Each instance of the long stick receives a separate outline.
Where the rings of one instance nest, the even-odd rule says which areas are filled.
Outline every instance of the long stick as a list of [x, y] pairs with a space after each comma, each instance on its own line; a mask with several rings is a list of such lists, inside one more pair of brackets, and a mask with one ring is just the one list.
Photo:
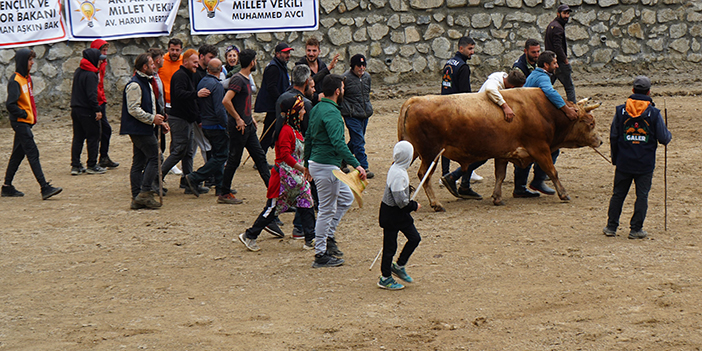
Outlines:
[[[664, 230], [667, 231], [668, 206], [667, 205], [667, 143], [664, 147]], [[664, 101], [664, 110], [665, 124], [667, 129], [668, 123], [667, 106], [665, 98]]]
[[612, 164], [612, 161], [600, 152], [600, 151], [593, 147], [591, 147], [594, 151], [605, 159], [608, 163]]
[[[270, 130], [275, 124], [276, 123], [273, 123], [266, 129], [259, 139], [259, 142], [263, 139]], [[246, 164], [246, 162], [250, 159], [251, 155], [249, 154], [242, 164], [242, 166]], [[265, 150], [264, 151], [265, 153]]]
[[162, 126], [158, 125], [157, 131], [158, 135], [158, 157], [157, 164], [158, 168], [159, 194], [159, 202], [162, 206], [163, 202], [163, 178], [162, 173], [163, 173], [161, 168], [162, 166], [162, 153], [161, 144], [162, 130]]
[[[411, 198], [411, 201], [415, 199], [419, 191], [427, 179], [429, 175], [432, 171], [438, 160], [444, 152], [446, 148], [442, 148], [442, 149], [439, 153], [434, 159], [428, 168], [428, 169], [424, 176]], [[369, 268], [369, 272], [373, 267], [376, 262], [380, 256], [382, 252], [382, 246]]]

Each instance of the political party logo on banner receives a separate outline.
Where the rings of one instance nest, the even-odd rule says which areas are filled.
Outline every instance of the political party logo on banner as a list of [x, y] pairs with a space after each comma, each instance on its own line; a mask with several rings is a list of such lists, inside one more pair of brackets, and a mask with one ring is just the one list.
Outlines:
[[119, 39], [139, 37], [165, 36], [170, 34], [180, 4], [180, 0], [65, 0], [69, 39], [91, 41], [98, 38], [107, 39]]
[[318, 8], [318, 0], [190, 0], [190, 15], [191, 35], [215, 34], [288, 31], [308, 31], [317, 30], [319, 25]]
[[61, 3], [57, 0], [0, 0], [0, 48], [7, 48], [51, 43], [68, 39], [61, 11]]

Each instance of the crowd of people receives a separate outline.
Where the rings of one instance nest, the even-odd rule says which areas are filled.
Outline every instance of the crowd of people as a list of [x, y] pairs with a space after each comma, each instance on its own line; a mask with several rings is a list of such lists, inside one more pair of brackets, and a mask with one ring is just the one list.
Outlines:
[[[181, 175], [179, 186], [185, 193], [200, 196], [214, 187], [217, 204], [242, 204], [231, 184], [246, 149], [266, 187], [266, 205], [251, 227], [236, 238], [250, 251], [260, 251], [257, 240], [262, 231], [283, 238], [279, 213], [295, 211], [293, 239], [304, 239], [303, 248], [315, 251], [313, 267], [334, 267], [345, 263], [335, 235], [337, 226], [355, 199], [350, 188], [336, 177], [333, 171], [354, 169], [362, 180], [373, 178], [365, 148], [365, 133], [374, 109], [370, 100], [371, 76], [366, 70], [366, 59], [361, 53], [351, 56], [348, 70], [343, 75], [331, 74], [340, 57], [336, 54], [328, 65], [319, 58], [320, 42], [313, 37], [306, 41], [306, 54], [288, 71], [292, 48], [282, 41], [275, 46], [274, 58], [265, 66], [256, 101], [251, 101], [257, 88], [252, 75], [259, 68], [256, 51], [229, 46], [222, 61], [217, 47], [207, 44], [186, 51], [181, 40], [171, 38], [166, 51], [155, 47], [135, 57], [133, 75], [122, 91], [120, 135], [129, 135], [133, 145], [130, 177], [132, 210], [160, 208], [163, 204], [154, 197], [168, 193], [162, 181], [169, 172]], [[632, 95], [625, 105], [618, 106], [611, 130], [612, 160], [617, 166], [605, 235], [616, 236], [622, 205], [632, 181], [636, 182], [637, 198], [629, 239], [646, 238], [643, 226], [655, 160], [656, 142], [667, 144], [672, 138], [650, 98], [650, 81], [645, 77], [636, 77]], [[108, 157], [112, 130], [107, 118], [104, 82], [109, 44], [98, 38], [85, 51], [74, 76], [70, 103], [73, 132], [70, 175], [101, 174], [120, 165]], [[545, 33], [545, 52], [537, 39], [526, 40], [524, 54], [515, 61], [512, 71], [491, 73], [479, 90], [504, 111], [504, 124], [519, 118], [500, 94], [500, 90], [518, 87], [537, 87], [571, 121], [578, 117], [575, 109], [568, 106], [552, 85], [558, 79], [564, 86], [568, 100], [576, 102], [564, 31], [571, 11], [567, 5], [561, 5]], [[395, 145], [380, 210], [379, 225], [385, 230], [379, 287], [394, 290], [404, 288], [392, 276], [412, 282], [404, 267], [421, 239], [410, 214], [421, 206], [410, 198], [408, 168], [414, 154], [412, 144], [402, 141]], [[36, 55], [30, 49], [19, 49], [15, 56], [16, 69], [8, 84], [7, 107], [15, 137], [2, 191], [2, 197], [24, 196], [11, 183], [25, 155], [40, 186], [44, 201], [62, 191], [45, 180], [31, 129], [37, 119], [30, 73]], [[468, 61], [475, 52], [476, 42], [469, 37], [460, 38], [456, 55], [445, 63], [441, 79], [441, 94], [472, 93]], [[449, 159], [443, 159], [441, 183], [457, 198], [482, 199], [471, 187], [471, 176], [486, 160], [449, 172]], [[541, 193], [551, 195], [556, 192], [545, 184], [546, 174], [537, 166], [527, 189], [529, 169], [516, 167], [514, 197], [537, 197]], [[400, 230], [408, 240], [397, 261], [393, 262]], [[199, 148], [205, 164], [195, 170], [193, 158]], [[275, 163], [269, 166], [265, 155], [270, 147], [275, 149]], [[261, 132], [252, 111], [265, 114]], [[87, 147], [86, 168], [80, 160], [84, 143]], [[163, 159], [168, 134], [170, 138], [169, 155]], [[554, 163], [559, 150], [552, 152]]]

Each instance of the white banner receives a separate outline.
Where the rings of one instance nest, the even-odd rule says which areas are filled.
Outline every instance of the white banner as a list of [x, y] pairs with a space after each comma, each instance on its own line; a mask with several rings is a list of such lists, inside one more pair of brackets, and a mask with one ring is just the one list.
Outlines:
[[191, 33], [192, 35], [239, 33], [294, 31], [310, 31], [317, 30], [319, 25], [318, 0], [189, 0]]
[[70, 40], [76, 40], [91, 41], [99, 38], [107, 40], [142, 37], [166, 36], [170, 34], [181, 0], [64, 0], [66, 4], [66, 11]]
[[49, 43], [65, 40], [67, 39], [67, 35], [63, 18], [61, 15], [61, 5], [59, 0], [0, 0], [0, 49]]

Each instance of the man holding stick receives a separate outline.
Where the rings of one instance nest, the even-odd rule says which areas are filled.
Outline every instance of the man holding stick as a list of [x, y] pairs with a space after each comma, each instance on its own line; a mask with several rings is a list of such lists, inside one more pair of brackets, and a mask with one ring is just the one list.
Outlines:
[[607, 225], [602, 232], [609, 237], [615, 237], [623, 204], [632, 182], [636, 183], [636, 198], [633, 215], [630, 222], [630, 228], [629, 239], [642, 239], [647, 237], [647, 232], [642, 229], [648, 207], [647, 203], [654, 169], [657, 144], [667, 145], [671, 141], [672, 136], [662, 118], [659, 109], [655, 108], [650, 95], [651, 81], [645, 76], [639, 76], [634, 79], [633, 92], [624, 105], [617, 106], [610, 132], [612, 162], [616, 167], [614, 179], [613, 193], [609, 204]]

